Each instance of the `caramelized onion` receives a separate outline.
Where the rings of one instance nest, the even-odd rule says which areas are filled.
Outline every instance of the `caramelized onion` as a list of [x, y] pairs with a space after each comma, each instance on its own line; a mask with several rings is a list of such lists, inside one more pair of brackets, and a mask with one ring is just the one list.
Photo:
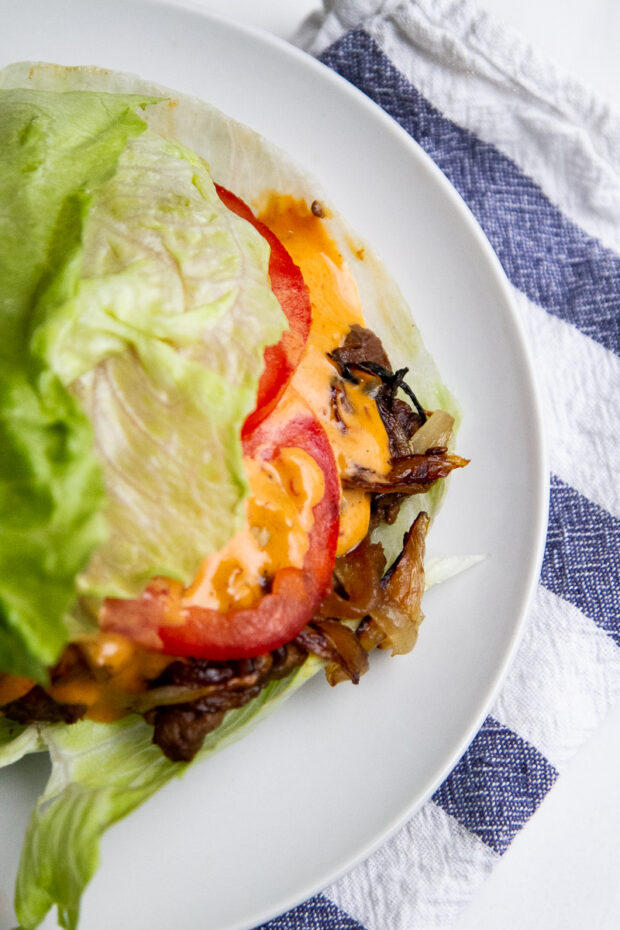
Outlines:
[[407, 494], [424, 493], [438, 479], [447, 477], [454, 469], [463, 467], [468, 464], [468, 460], [447, 451], [445, 447], [429, 448], [426, 452], [393, 458], [391, 468], [387, 476], [381, 476], [369, 470], [358, 469], [354, 472], [346, 474], [343, 478], [343, 486], [347, 488], [357, 488], [379, 494], [390, 493], [403, 493]]
[[368, 537], [351, 553], [337, 560], [335, 574], [340, 590], [331, 594], [322, 604], [320, 617], [345, 620], [362, 620], [356, 637], [366, 652], [378, 645], [392, 650], [393, 654], [402, 654], [410, 651], [414, 646], [422, 618], [421, 601], [424, 588], [424, 565], [425, 539], [430, 521], [425, 512], [419, 514], [405, 536], [403, 550], [389, 571], [384, 575], [385, 560], [381, 546], [370, 542]]
[[454, 426], [454, 417], [442, 410], [437, 410], [430, 415], [427, 420], [413, 435], [410, 441], [410, 448], [412, 453], [419, 454], [425, 453], [429, 448], [448, 447]]
[[379, 627], [376, 622], [371, 616], [367, 616], [357, 628], [356, 634], [364, 650], [369, 653], [375, 648], [381, 645], [385, 639], [385, 633]]
[[350, 629], [338, 620], [332, 619], [324, 619], [315, 622], [316, 627], [324, 634], [333, 647], [337, 654], [336, 660], [326, 667], [327, 680], [334, 685], [338, 679], [332, 681], [339, 670], [355, 684], [359, 683], [360, 678], [368, 670], [368, 657], [354, 631]]
[[386, 646], [392, 647], [392, 654], [403, 654], [409, 652], [415, 644], [420, 624], [423, 618], [421, 607], [422, 596], [424, 592], [424, 566], [425, 540], [430, 521], [428, 515], [422, 511], [418, 516], [406, 534], [402, 552], [388, 573], [381, 581], [382, 598], [371, 614], [379, 627], [386, 635]]
[[326, 661], [326, 675], [328, 682], [332, 685], [347, 679], [357, 684], [368, 668], [368, 657], [355, 632], [336, 619], [329, 618], [315, 620], [301, 631], [297, 639], [304, 647]]

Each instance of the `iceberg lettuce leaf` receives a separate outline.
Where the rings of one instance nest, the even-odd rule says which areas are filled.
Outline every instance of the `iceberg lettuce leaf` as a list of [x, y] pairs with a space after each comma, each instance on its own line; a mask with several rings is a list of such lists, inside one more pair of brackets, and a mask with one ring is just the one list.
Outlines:
[[186, 148], [148, 130], [125, 147], [114, 176], [96, 191], [85, 228], [82, 276], [74, 297], [54, 309], [37, 332], [37, 341], [55, 371], [81, 403], [93, 426], [96, 450], [103, 465], [107, 501], [105, 512], [110, 531], [79, 580], [79, 591], [91, 595], [133, 596], [156, 574], [191, 582], [204, 556], [222, 547], [241, 525], [248, 490], [240, 438], [242, 422], [254, 406], [265, 346], [278, 341], [287, 321], [269, 285], [269, 245], [252, 226], [229, 211], [220, 200], [205, 163]]
[[41, 728], [41, 740], [51, 753], [52, 771], [47, 787], [32, 815], [21, 857], [16, 887], [15, 910], [23, 930], [34, 930], [52, 906], [57, 905], [59, 926], [76, 930], [82, 893], [98, 866], [100, 837], [108, 827], [131, 811], [174, 777], [182, 775], [191, 764], [210, 755], [244, 734], [313, 675], [323, 665], [318, 659], [310, 658], [287, 678], [269, 683], [246, 707], [229, 711], [220, 727], [206, 737], [203, 747], [193, 763], [172, 763], [152, 741], [152, 729], [140, 717], [130, 716], [109, 725], [84, 720], [71, 726], [53, 725]]
[[241, 523], [247, 487], [240, 436], [241, 423], [254, 406], [265, 346], [278, 340], [287, 321], [268, 284], [269, 249], [261, 235], [221, 204], [204, 161], [180, 144], [162, 139], [134, 112], [155, 99], [147, 96], [67, 91], [0, 89], [0, 181], [2, 253], [0, 257], [0, 562], [0, 669], [42, 681], [66, 642], [69, 614], [78, 594], [132, 596], [154, 575], [168, 575], [189, 584], [203, 557], [224, 545]]
[[112, 176], [126, 142], [146, 128], [134, 111], [146, 98], [82, 93], [51, 94], [44, 91], [0, 90], [0, 241], [0, 471], [0, 669], [43, 679], [45, 666], [55, 661], [66, 637], [63, 616], [74, 597], [74, 579], [106, 532], [99, 513], [104, 499], [100, 467], [92, 449], [92, 431], [86, 415], [31, 343], [40, 303], [66, 299], [75, 289], [79, 273], [82, 233], [92, 189]]
[[36, 752], [45, 749], [38, 730], [35, 726], [26, 726], [19, 724], [4, 717], [0, 717], [0, 768], [10, 765], [32, 752]]

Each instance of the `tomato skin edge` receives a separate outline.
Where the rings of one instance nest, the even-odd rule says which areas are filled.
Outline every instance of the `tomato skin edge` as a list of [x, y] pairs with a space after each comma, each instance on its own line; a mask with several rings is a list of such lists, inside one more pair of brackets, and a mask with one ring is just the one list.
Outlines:
[[253, 657], [279, 647], [294, 638], [313, 616], [331, 586], [338, 537], [340, 489], [333, 453], [325, 432], [309, 409], [298, 400], [293, 407], [297, 412], [290, 418], [290, 405], [285, 405], [283, 413], [278, 410], [243, 443], [247, 455], [259, 455], [267, 460], [274, 457], [282, 447], [299, 447], [313, 456], [322, 469], [325, 483], [323, 496], [313, 509], [314, 524], [309, 534], [308, 547], [302, 568], [287, 567], [275, 573], [271, 592], [265, 595], [254, 609], [221, 612], [193, 606], [181, 609], [185, 624], [160, 627], [158, 631], [165, 653], [209, 659], [224, 659]]
[[[310, 574], [298, 568], [284, 568], [277, 572], [274, 578], [272, 593], [265, 595], [255, 609], [224, 614], [194, 606], [184, 611], [185, 621], [182, 627], [171, 626], [160, 627], [159, 632], [164, 652], [171, 655], [201, 659], [224, 660], [253, 657], [278, 648], [293, 639], [308, 622], [306, 604], [317, 600], [317, 588]], [[277, 634], [265, 635], [265, 626], [274, 627], [277, 623]], [[209, 631], [205, 637], [207, 626]]]
[[266, 347], [264, 354], [264, 368], [259, 382], [255, 409], [248, 414], [242, 428], [242, 437], [249, 436], [276, 406], [303, 354], [310, 330], [311, 318], [310, 296], [300, 270], [278, 238], [266, 225], [256, 218], [248, 205], [239, 197], [220, 185], [215, 184], [219, 198], [227, 208], [251, 224], [267, 242], [270, 248], [269, 273], [272, 291], [278, 300], [287, 319], [289, 326], [277, 343]]
[[301, 448], [312, 456], [322, 470], [324, 481], [324, 493], [313, 509], [313, 526], [308, 535], [308, 549], [301, 568], [285, 567], [275, 573], [270, 592], [264, 595], [254, 608], [223, 611], [183, 604], [183, 589], [179, 582], [161, 578], [153, 579], [140, 597], [132, 600], [107, 598], [100, 614], [100, 625], [103, 630], [120, 633], [145, 646], [170, 655], [216, 660], [254, 657], [275, 649], [294, 638], [312, 618], [331, 587], [339, 529], [340, 485], [332, 449], [322, 426], [300, 398], [286, 399], [244, 441], [244, 452], [251, 457], [259, 456], [268, 461], [277, 456], [280, 448]]

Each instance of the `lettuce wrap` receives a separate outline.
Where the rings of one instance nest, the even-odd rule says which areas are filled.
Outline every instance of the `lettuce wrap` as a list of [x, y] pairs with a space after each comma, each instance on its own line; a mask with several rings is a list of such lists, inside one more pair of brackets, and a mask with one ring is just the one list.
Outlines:
[[[94, 605], [104, 597], [132, 597], [153, 576], [164, 575], [187, 585], [204, 555], [224, 547], [241, 522], [248, 486], [242, 459], [240, 428], [254, 404], [265, 347], [278, 341], [287, 323], [267, 281], [268, 247], [252, 227], [224, 208], [215, 193], [214, 180], [259, 211], [267, 192], [279, 191], [303, 200], [327, 202], [316, 182], [270, 142], [200, 100], [175, 93], [135, 76], [94, 69], [20, 63], [0, 71], [0, 182], [2, 250], [0, 257], [0, 430], [3, 454], [0, 464], [0, 671], [42, 682], [70, 638], [96, 624]], [[21, 928], [32, 930], [56, 904], [60, 927], [76, 930], [81, 895], [97, 867], [100, 834], [188, 766], [165, 758], [151, 740], [151, 731], [139, 715], [131, 715], [115, 722], [40, 723], [22, 726], [0, 715], [0, 765], [8, 765], [30, 752], [49, 751], [53, 766], [50, 781], [32, 816], [21, 858], [15, 905]], [[428, 354], [398, 288], [367, 247], [363, 260], [343, 219], [330, 206], [323, 221], [354, 275], [368, 327], [378, 333], [395, 367], [408, 366], [410, 384], [425, 408], [459, 415]], [[299, 669], [265, 687], [246, 707], [228, 711], [222, 724], [206, 738], [200, 759], [236, 738], [324, 666], [311, 655]], [[403, 534], [418, 511], [436, 512], [446, 483], [438, 482], [429, 492], [409, 498], [394, 524], [374, 530], [390, 564], [400, 551]], [[456, 569], [434, 565], [434, 582]], [[199, 446], [191, 440], [199, 432], [209, 440]]]

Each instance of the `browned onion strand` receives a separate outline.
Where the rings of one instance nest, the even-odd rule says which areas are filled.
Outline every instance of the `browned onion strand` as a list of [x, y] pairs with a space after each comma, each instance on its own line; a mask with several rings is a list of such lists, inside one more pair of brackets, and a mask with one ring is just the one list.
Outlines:
[[367, 653], [372, 652], [375, 648], [380, 647], [385, 640], [385, 634], [378, 626], [371, 616], [367, 616], [357, 628], [356, 633], [361, 645]]
[[386, 645], [392, 648], [393, 654], [401, 654], [409, 652], [415, 644], [420, 624], [423, 618], [421, 606], [425, 583], [424, 564], [426, 534], [430, 525], [430, 519], [427, 513], [422, 512], [417, 517], [405, 537], [403, 548], [400, 555], [388, 573], [381, 581], [383, 596], [380, 616], [376, 610], [373, 617], [386, 635]]
[[424, 568], [425, 538], [430, 522], [428, 515], [423, 511], [417, 517], [405, 537], [401, 554], [388, 572], [384, 574], [385, 560], [382, 548], [377, 544], [371, 543], [368, 537], [351, 553], [337, 560], [335, 575], [345, 595], [332, 593], [321, 606], [321, 616], [344, 620], [357, 620], [363, 615], [358, 638], [364, 648], [369, 645], [368, 652], [377, 645], [392, 649], [393, 654], [402, 654], [410, 651], [414, 646], [422, 618], [421, 603], [424, 587]]
[[334, 574], [340, 586], [344, 591], [349, 601], [363, 605], [369, 602], [374, 595], [378, 582], [385, 572], [386, 568], [386, 560], [383, 548], [380, 544], [371, 542], [370, 534], [351, 552], [336, 561]]
[[342, 482], [345, 488], [365, 490], [377, 494], [394, 493], [409, 494], [424, 493], [439, 479], [447, 477], [454, 469], [466, 466], [470, 461], [450, 452], [444, 447], [428, 449], [425, 453], [403, 456], [393, 459], [390, 470], [386, 476], [379, 475], [368, 469], [357, 469], [345, 475]]
[[[331, 644], [336, 654], [334, 664], [355, 684], [359, 683], [360, 678], [368, 669], [368, 657], [354, 631], [335, 619], [322, 619], [314, 622], [315, 627], [319, 629]], [[329, 681], [330, 679], [330, 665], [327, 670]], [[331, 675], [335, 671], [331, 669]]]

